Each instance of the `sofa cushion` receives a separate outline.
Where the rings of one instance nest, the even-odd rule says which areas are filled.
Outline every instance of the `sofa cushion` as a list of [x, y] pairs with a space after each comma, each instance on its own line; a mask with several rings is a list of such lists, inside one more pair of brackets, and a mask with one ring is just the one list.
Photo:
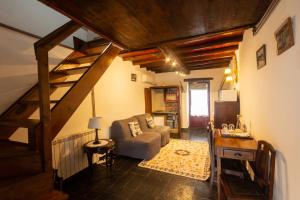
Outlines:
[[146, 123], [146, 118], [153, 117], [149, 114], [147, 113], [145, 114], [137, 115], [135, 116], [138, 120], [141, 128], [143, 132], [144, 131], [153, 131], [153, 129], [149, 128], [147, 122]]
[[128, 138], [132, 138], [131, 132], [128, 123], [130, 122], [134, 122], [132, 121], [138, 122], [137, 118], [133, 117], [131, 117], [126, 119], [114, 121], [112, 124], [111, 131], [111, 138], [117, 142]]
[[138, 135], [141, 135], [143, 133], [138, 122], [137, 121], [133, 121], [128, 123], [132, 136], [135, 137]]
[[146, 117], [145, 119], [147, 123], [148, 127], [152, 129], [156, 127], [155, 126], [154, 122], [153, 117]]

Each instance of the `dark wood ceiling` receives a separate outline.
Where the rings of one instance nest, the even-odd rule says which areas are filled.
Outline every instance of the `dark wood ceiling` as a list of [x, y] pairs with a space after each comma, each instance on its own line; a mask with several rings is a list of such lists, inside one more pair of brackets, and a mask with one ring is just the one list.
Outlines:
[[[124, 60], [130, 60], [134, 63], [158, 72], [171, 71], [175, 69], [163, 61], [167, 56], [172, 55], [172, 58], [178, 63], [178, 67], [183, 70], [190, 70], [212, 66], [217, 67], [225, 66], [227, 62], [238, 47], [238, 43], [242, 40], [243, 30], [255, 25], [261, 18], [273, 0], [164, 0], [69, 0], [65, 1], [57, 0], [38, 0], [44, 3], [78, 22], [126, 50], [121, 55]], [[211, 61], [209, 65], [206, 61]]]

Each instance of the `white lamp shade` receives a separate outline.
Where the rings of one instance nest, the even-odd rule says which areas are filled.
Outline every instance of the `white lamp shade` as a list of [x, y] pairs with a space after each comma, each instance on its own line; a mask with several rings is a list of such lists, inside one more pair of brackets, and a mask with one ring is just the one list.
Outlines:
[[93, 129], [100, 129], [101, 127], [100, 121], [101, 117], [94, 117], [89, 119], [88, 128]]

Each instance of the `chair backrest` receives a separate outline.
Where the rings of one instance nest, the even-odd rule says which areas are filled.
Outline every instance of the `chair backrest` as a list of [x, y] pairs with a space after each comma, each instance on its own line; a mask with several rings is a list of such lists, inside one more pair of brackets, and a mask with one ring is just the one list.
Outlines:
[[258, 148], [256, 154], [255, 165], [253, 171], [254, 169], [255, 177], [255, 181], [262, 189], [265, 195], [265, 199], [272, 200], [273, 196], [274, 173], [275, 169], [275, 160], [276, 152], [273, 147], [272, 145], [265, 141], [260, 140], [262, 141], [258, 141]]
[[207, 128], [208, 137], [209, 149], [210, 154], [211, 170], [211, 185], [213, 184], [213, 180], [215, 172], [215, 157], [214, 140], [214, 126], [213, 122], [209, 122]]

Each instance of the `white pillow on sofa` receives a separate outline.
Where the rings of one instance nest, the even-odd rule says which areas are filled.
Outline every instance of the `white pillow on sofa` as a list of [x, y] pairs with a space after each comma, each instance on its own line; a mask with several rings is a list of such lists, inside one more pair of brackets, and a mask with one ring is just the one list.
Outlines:
[[144, 134], [143, 133], [138, 122], [134, 121], [132, 122], [130, 122], [128, 123], [132, 136], [135, 137], [138, 135]]

